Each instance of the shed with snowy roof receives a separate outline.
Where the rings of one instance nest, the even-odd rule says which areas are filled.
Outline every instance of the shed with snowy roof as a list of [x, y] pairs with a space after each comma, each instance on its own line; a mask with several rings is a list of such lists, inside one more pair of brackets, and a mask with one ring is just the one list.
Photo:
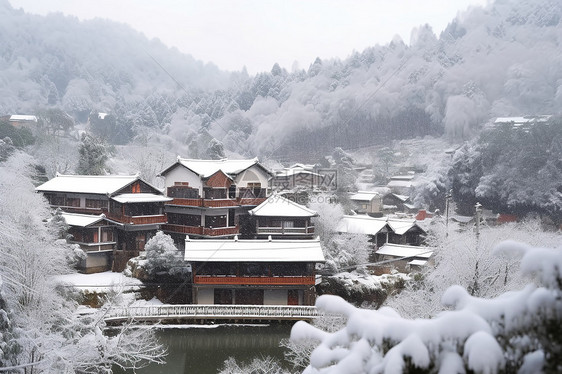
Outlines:
[[429, 247], [405, 245], [386, 243], [375, 252], [377, 262], [385, 262], [385, 265], [389, 265], [401, 271], [406, 272], [412, 270], [418, 269], [423, 266], [426, 266], [433, 254], [434, 249]]
[[274, 193], [262, 203], [248, 212], [255, 220], [257, 238], [264, 238], [270, 236], [277, 238], [285, 238], [289, 237], [294, 238], [311, 239], [314, 234], [314, 226], [311, 220], [314, 217], [318, 216], [317, 212], [293, 201], [277, 193]]
[[382, 209], [383, 207], [382, 196], [379, 192], [375, 191], [359, 191], [350, 195], [350, 200], [354, 203], [355, 211], [359, 214], [365, 214], [378, 217], [382, 216]]

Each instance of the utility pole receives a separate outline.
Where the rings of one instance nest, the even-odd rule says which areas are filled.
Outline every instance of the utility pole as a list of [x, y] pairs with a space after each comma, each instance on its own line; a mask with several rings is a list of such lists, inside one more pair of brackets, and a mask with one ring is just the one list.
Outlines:
[[448, 237], [448, 233], [449, 217], [449, 212], [450, 200], [452, 197], [452, 189], [447, 193], [446, 198], [446, 237]]
[[475, 228], [477, 243], [477, 247], [479, 243], [480, 230], [479, 229], [481, 217], [482, 210], [482, 206], [478, 201], [475, 205], [475, 214], [476, 224]]

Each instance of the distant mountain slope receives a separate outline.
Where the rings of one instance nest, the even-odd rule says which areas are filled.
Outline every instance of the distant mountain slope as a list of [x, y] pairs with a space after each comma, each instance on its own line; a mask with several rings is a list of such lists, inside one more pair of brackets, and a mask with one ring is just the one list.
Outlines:
[[559, 0], [499, 0], [485, 8], [474, 8], [456, 18], [438, 38], [427, 25], [413, 31], [411, 46], [395, 39], [386, 45], [370, 47], [343, 60], [315, 60], [307, 70], [288, 72], [275, 64], [271, 71], [251, 76], [245, 72], [225, 73], [210, 65], [205, 65], [156, 41], [150, 41], [126, 26], [102, 20], [83, 22], [59, 15], [44, 17], [27, 15], [0, 1], [0, 113], [29, 112], [38, 107], [61, 107], [83, 122], [92, 110], [110, 113], [106, 122], [96, 122], [91, 130], [118, 144], [130, 142], [161, 142], [168, 149], [179, 149], [188, 157], [204, 156], [211, 138], [221, 140], [226, 150], [249, 156], [266, 156], [312, 159], [338, 146], [348, 149], [417, 136], [443, 134], [453, 139], [469, 139], [490, 117], [535, 114], [558, 114], [562, 105], [562, 5]]
[[157, 40], [149, 40], [141, 34], [124, 25], [99, 19], [88, 21], [80, 21], [76, 18], [55, 14], [44, 17], [32, 15], [13, 9], [6, 0], [1, 0], [0, 5], [0, 94], [0, 113], [8, 113], [33, 111], [37, 106], [58, 106], [75, 115], [86, 114], [92, 109], [97, 108], [103, 111], [110, 111], [121, 101], [148, 96], [155, 91], [176, 95], [182, 91], [158, 63], [162, 65], [175, 79], [191, 90], [213, 90], [227, 86], [229, 76], [210, 63], [206, 65], [189, 56], [167, 47]]

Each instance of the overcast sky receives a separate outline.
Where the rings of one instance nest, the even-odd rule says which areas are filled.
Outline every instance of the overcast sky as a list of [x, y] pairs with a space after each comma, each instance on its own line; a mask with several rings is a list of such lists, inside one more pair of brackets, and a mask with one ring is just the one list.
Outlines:
[[197, 59], [213, 63], [223, 70], [240, 70], [245, 65], [250, 74], [270, 70], [275, 61], [290, 71], [295, 63], [305, 69], [318, 57], [325, 59], [336, 57], [346, 58], [354, 51], [361, 51], [369, 46], [388, 44], [397, 34], [408, 44], [412, 28], [428, 23], [438, 35], [457, 14], [471, 6], [485, 5], [489, 0], [198, 0], [9, 0], [14, 8], [23, 8], [26, 12], [45, 15], [50, 12], [60, 12], [83, 19], [99, 17], [126, 23], [150, 38], [158, 38], [168, 46], [174, 46]]

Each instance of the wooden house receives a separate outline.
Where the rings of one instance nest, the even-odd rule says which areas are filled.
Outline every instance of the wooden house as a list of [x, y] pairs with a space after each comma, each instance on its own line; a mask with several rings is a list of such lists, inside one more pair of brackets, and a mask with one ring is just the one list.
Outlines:
[[314, 226], [311, 221], [312, 217], [318, 216], [317, 212], [284, 197], [278, 193], [274, 193], [261, 204], [249, 211], [250, 216], [255, 217], [255, 238], [266, 238], [270, 236], [275, 239], [289, 238], [296, 239], [311, 239], [314, 235]]
[[338, 224], [337, 231], [341, 233], [359, 234], [370, 235], [377, 248], [387, 243], [411, 245], [420, 245], [423, 241], [423, 237], [426, 233], [424, 229], [418, 225], [415, 219], [407, 219], [383, 217], [371, 217], [367, 215], [344, 215]]
[[407, 195], [409, 196], [415, 187], [417, 183], [415, 179], [415, 174], [411, 173], [403, 175], [396, 175], [391, 177], [389, 182], [388, 182], [387, 186], [393, 193], [401, 195]]
[[354, 205], [356, 213], [361, 214], [366, 214], [370, 216], [380, 217], [383, 213], [383, 206], [382, 197], [380, 193], [375, 191], [358, 191], [357, 193], [351, 194], [350, 199]]
[[106, 218], [104, 214], [98, 215], [94, 215], [71, 213], [61, 213], [68, 227], [68, 242], [74, 244], [78, 244], [85, 253], [87, 257], [82, 260], [78, 266], [78, 271], [86, 273], [91, 273], [107, 271], [112, 269], [113, 259], [113, 253], [116, 249], [117, 243], [117, 227], [124, 225]]
[[15, 127], [22, 128], [22, 127], [26, 128], [30, 130], [35, 130], [37, 126], [38, 122], [38, 118], [34, 115], [11, 115], [8, 120], [11, 125]]
[[185, 241], [185, 260], [192, 265], [192, 299], [194, 304], [280, 305], [314, 305], [316, 296], [315, 289], [317, 278], [315, 271], [315, 264], [325, 262], [319, 239], [309, 240], [251, 240], [225, 239], [192, 239], [188, 237]]
[[177, 244], [182, 245], [186, 234], [195, 237], [209, 238], [216, 237], [231, 237], [240, 234], [241, 218], [247, 216], [249, 210], [264, 202], [268, 194], [268, 184], [272, 174], [255, 159], [245, 160], [199, 160], [178, 158], [176, 162], [159, 174], [165, 178], [166, 193], [172, 200], [166, 204], [168, 223], [162, 229], [173, 237]]
[[399, 244], [385, 243], [382, 247], [378, 248], [375, 253], [376, 257], [376, 261], [380, 262], [385, 261], [389, 261], [385, 265], [396, 269], [402, 272], [408, 272], [418, 270], [427, 264], [430, 260], [433, 254], [433, 248], [419, 246], [401, 245]]
[[114, 272], [123, 270], [127, 260], [138, 255], [144, 248], [146, 241], [168, 220], [164, 211], [164, 203], [173, 200], [164, 196], [161, 191], [142, 180], [137, 176], [100, 176], [78, 175], [57, 175], [56, 177], [37, 187], [36, 191], [43, 193], [53, 208], [59, 208], [65, 212], [95, 215], [104, 214], [107, 219], [118, 223], [116, 234], [113, 268]]

